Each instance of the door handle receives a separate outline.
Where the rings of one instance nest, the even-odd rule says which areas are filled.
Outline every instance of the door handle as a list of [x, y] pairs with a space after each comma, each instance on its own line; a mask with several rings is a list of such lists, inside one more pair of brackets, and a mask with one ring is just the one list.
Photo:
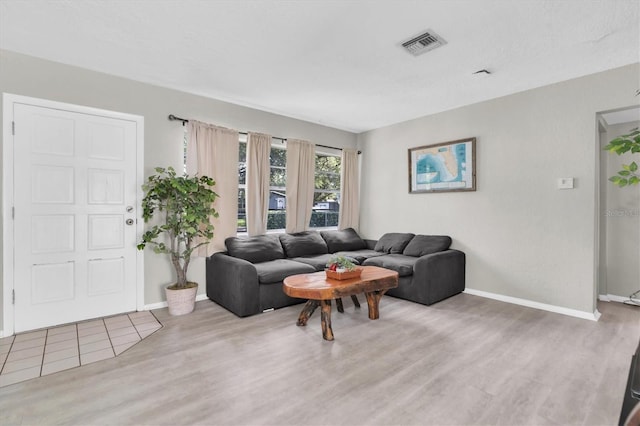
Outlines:
[[129, 213], [133, 212], [134, 209], [133, 206], [127, 206], [126, 208], [126, 212]]
[[134, 220], [132, 219], [127, 219], [125, 223], [130, 226], [134, 224]]

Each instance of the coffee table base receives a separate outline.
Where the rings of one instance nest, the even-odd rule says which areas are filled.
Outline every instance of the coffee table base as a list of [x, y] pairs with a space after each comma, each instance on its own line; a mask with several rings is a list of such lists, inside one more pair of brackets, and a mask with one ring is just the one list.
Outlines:
[[[305, 304], [298, 318], [296, 326], [306, 326], [309, 319], [319, 305], [321, 307], [321, 325], [324, 339], [330, 341], [334, 340], [331, 324], [331, 300], [313, 300], [309, 299]], [[374, 320], [379, 318], [379, 301], [386, 290], [380, 290], [365, 293], [367, 301], [369, 319]], [[336, 300], [336, 304], [339, 312], [344, 312], [341, 298]], [[359, 308], [360, 304], [356, 296], [351, 295], [355, 307]]]

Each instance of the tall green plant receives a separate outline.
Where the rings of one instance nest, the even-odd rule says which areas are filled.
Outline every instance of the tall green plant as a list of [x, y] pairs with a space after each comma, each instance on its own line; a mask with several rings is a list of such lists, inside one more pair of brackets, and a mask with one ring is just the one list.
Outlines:
[[[611, 141], [603, 149], [619, 155], [629, 152], [634, 153], [640, 153], [640, 132], [639, 128], [635, 128], [628, 134], [619, 136]], [[611, 182], [620, 187], [623, 187], [629, 185], [637, 185], [640, 181], [640, 175], [638, 172], [638, 165], [635, 161], [628, 164], [623, 164], [623, 169], [619, 171], [617, 175], [609, 178]]]
[[136, 247], [142, 251], [148, 244], [152, 245], [155, 253], [168, 253], [175, 269], [178, 281], [170, 289], [178, 289], [187, 288], [187, 272], [191, 256], [195, 249], [209, 242], [213, 237], [214, 228], [210, 221], [210, 217], [219, 217], [212, 204], [218, 196], [211, 188], [215, 185], [215, 181], [207, 176], [178, 176], [172, 167], [164, 168], [154, 168], [157, 174], [150, 176], [142, 188], [146, 192], [142, 202], [143, 211], [142, 216], [146, 223], [157, 213], [163, 213], [163, 224], [154, 225], [143, 234], [142, 240]]

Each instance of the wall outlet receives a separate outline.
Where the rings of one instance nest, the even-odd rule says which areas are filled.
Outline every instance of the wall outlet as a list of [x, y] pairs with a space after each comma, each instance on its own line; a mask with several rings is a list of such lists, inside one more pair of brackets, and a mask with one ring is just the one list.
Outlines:
[[557, 185], [558, 189], [573, 189], [574, 187], [574, 179], [572, 178], [559, 178], [557, 182]]

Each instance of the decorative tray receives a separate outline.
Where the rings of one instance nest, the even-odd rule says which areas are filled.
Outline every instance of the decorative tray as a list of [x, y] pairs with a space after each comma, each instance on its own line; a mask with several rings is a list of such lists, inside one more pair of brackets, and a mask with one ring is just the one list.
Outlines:
[[360, 277], [362, 273], [362, 268], [356, 268], [355, 270], [342, 272], [333, 271], [325, 269], [327, 279], [328, 278], [342, 280], [350, 279]]

